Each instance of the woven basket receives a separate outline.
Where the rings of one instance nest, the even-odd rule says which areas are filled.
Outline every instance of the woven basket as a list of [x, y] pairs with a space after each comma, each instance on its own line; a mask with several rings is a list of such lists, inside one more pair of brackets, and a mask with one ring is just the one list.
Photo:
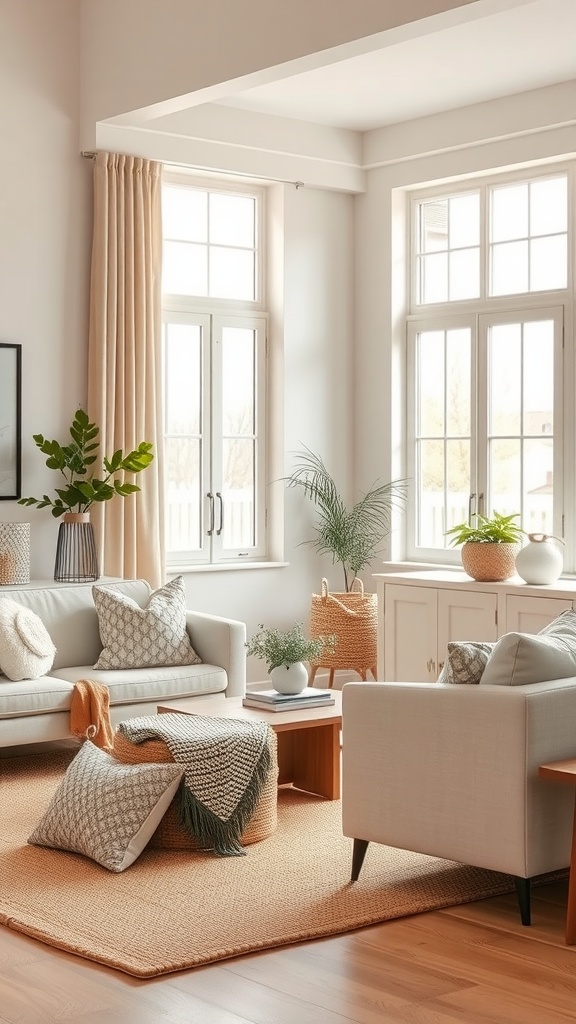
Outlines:
[[338, 639], [333, 653], [324, 653], [318, 662], [311, 663], [313, 668], [321, 666], [332, 669], [354, 669], [364, 678], [368, 669], [374, 673], [377, 661], [377, 594], [365, 594], [362, 580], [356, 579], [350, 592], [329, 593], [327, 580], [322, 578], [322, 595], [312, 594], [310, 626], [310, 636], [314, 638], [324, 635], [334, 634]]
[[[258, 842], [272, 835], [277, 827], [277, 786], [278, 772], [276, 735], [270, 728], [269, 733], [269, 747], [272, 759], [272, 767], [253, 815], [242, 835], [240, 841], [243, 846]], [[114, 736], [113, 755], [117, 760], [127, 764], [148, 763], [163, 763], [173, 761], [172, 754], [164, 741], [159, 739], [146, 740], [139, 744], [133, 744], [121, 733], [117, 731]], [[189, 833], [181, 828], [178, 818], [178, 798], [175, 796], [150, 841], [150, 847], [186, 850], [199, 850], [201, 847]]]
[[30, 583], [30, 523], [0, 523], [0, 585], [21, 584]]
[[467, 574], [477, 581], [486, 582], [494, 582], [506, 580], [516, 573], [515, 558], [520, 549], [520, 545], [516, 543], [505, 543], [467, 542], [462, 547], [461, 556], [462, 564]]

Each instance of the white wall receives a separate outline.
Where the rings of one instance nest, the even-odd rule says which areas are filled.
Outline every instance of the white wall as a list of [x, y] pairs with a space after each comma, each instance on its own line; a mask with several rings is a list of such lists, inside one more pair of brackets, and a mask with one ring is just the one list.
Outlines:
[[[0, 306], [2, 322], [0, 340], [23, 345], [23, 495], [38, 495], [54, 485], [54, 473], [45, 468], [44, 459], [32, 442], [32, 433], [61, 437], [78, 403], [85, 403], [88, 272], [91, 190], [90, 183], [91, 165], [78, 155], [79, 109], [79, 13], [76, 0], [0, 0], [0, 136], [3, 140], [0, 167]], [[39, 576], [52, 576], [57, 525], [48, 512], [24, 508], [13, 502], [0, 501], [1, 521], [31, 521], [33, 571]]]

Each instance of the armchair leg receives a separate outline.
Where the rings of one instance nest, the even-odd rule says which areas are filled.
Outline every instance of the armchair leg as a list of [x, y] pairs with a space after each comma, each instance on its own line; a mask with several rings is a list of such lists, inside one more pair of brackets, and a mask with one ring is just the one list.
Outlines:
[[514, 880], [517, 894], [522, 924], [526, 926], [531, 925], [531, 882], [530, 878], [526, 878], [515, 876]]
[[361, 870], [369, 843], [369, 841], [355, 838], [353, 845], [351, 881], [355, 882], [358, 878]]

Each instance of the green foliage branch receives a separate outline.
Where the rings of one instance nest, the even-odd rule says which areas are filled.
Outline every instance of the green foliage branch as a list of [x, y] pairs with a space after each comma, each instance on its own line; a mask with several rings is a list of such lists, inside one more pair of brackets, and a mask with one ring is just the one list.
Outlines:
[[358, 574], [371, 563], [378, 553], [383, 540], [390, 533], [393, 510], [397, 508], [405, 509], [407, 494], [407, 480], [398, 480], [383, 484], [375, 483], [353, 506], [347, 506], [326, 466], [320, 456], [303, 445], [303, 451], [297, 454], [299, 460], [290, 476], [286, 478], [288, 486], [300, 488], [316, 507], [318, 516], [316, 540], [303, 542], [312, 544], [320, 554], [329, 553], [334, 564], [340, 564], [343, 570], [345, 591], [350, 591]]
[[507, 516], [494, 512], [492, 517], [487, 517], [479, 513], [473, 513], [477, 524], [461, 523], [446, 531], [446, 535], [452, 537], [451, 544], [455, 546], [470, 542], [475, 543], [520, 543], [525, 532], [514, 520], [518, 518], [519, 514], [512, 514]]
[[148, 467], [153, 460], [152, 444], [144, 441], [126, 455], [119, 449], [110, 457], [103, 457], [103, 471], [100, 476], [88, 475], [89, 468], [97, 462], [100, 443], [98, 439], [99, 429], [89, 418], [85, 411], [80, 408], [75, 413], [70, 429], [71, 442], [64, 445], [55, 440], [49, 440], [40, 434], [33, 435], [33, 440], [41, 452], [47, 456], [46, 463], [47, 467], [61, 473], [66, 483], [65, 487], [55, 488], [56, 499], [44, 494], [42, 498], [26, 497], [19, 500], [20, 504], [39, 508], [50, 507], [52, 515], [57, 518], [68, 512], [86, 513], [94, 503], [107, 501], [116, 495], [123, 497], [139, 491], [140, 487], [123, 479], [125, 473], [136, 474]]
[[338, 639], [333, 635], [320, 636], [310, 640], [304, 635], [301, 623], [296, 623], [291, 629], [283, 631], [259, 624], [257, 631], [251, 639], [245, 643], [247, 654], [266, 661], [268, 673], [274, 668], [284, 664], [290, 664], [301, 661], [318, 661], [323, 653], [333, 653]]

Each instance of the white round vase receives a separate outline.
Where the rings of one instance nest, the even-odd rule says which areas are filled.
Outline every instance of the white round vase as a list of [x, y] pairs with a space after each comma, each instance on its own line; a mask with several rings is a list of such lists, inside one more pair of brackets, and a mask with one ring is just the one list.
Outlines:
[[308, 672], [304, 663], [300, 662], [285, 663], [270, 670], [270, 678], [273, 688], [278, 692], [282, 694], [297, 694], [303, 691], [307, 685], [308, 681]]
[[516, 570], [518, 574], [526, 583], [538, 585], [549, 584], [557, 580], [563, 570], [563, 556], [555, 542], [556, 538], [545, 534], [534, 533], [528, 535], [529, 541], [519, 552], [516, 557]]

